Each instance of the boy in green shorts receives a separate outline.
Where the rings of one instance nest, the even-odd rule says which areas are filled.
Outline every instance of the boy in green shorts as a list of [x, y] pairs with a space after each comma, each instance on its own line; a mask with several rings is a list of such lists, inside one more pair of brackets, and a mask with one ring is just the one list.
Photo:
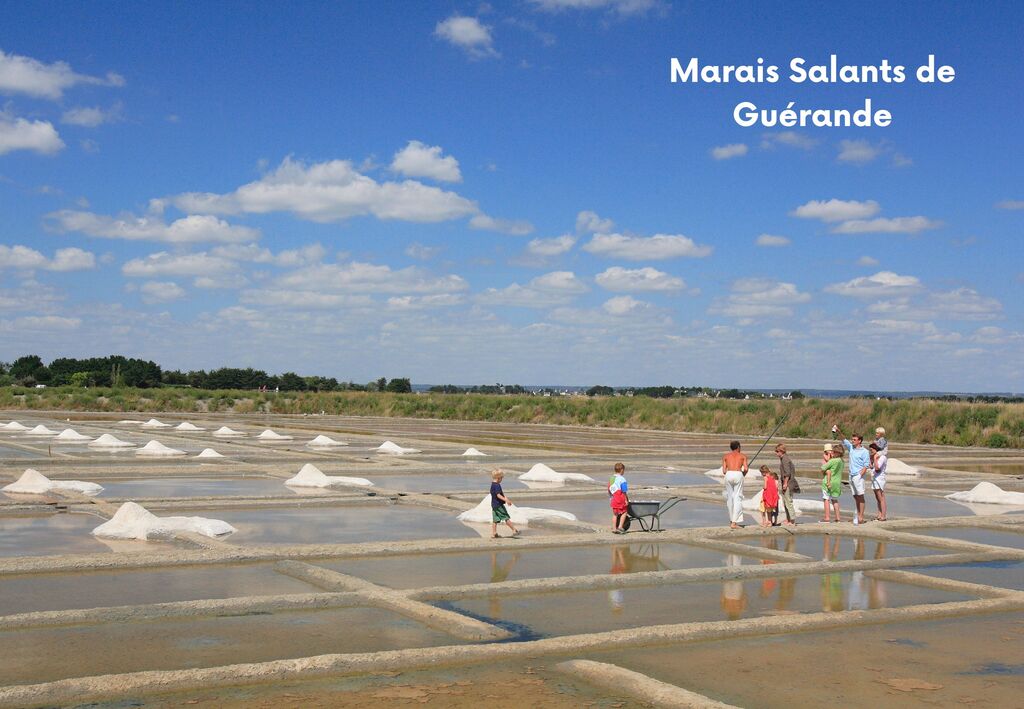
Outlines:
[[512, 536], [517, 538], [520, 534], [519, 530], [514, 526], [505, 505], [511, 504], [503, 492], [501, 484], [504, 475], [500, 468], [492, 472], [491, 476], [492, 482], [490, 488], [492, 515], [492, 538], [498, 538], [497, 529], [497, 524], [504, 521], [513, 532]]
[[835, 522], [840, 522], [839, 498], [841, 494], [841, 485], [843, 465], [843, 447], [839, 445], [833, 445], [830, 451], [825, 452], [824, 462], [821, 467], [822, 475], [822, 495], [824, 507], [824, 522], [832, 522], [830, 511], [834, 509], [835, 517]]

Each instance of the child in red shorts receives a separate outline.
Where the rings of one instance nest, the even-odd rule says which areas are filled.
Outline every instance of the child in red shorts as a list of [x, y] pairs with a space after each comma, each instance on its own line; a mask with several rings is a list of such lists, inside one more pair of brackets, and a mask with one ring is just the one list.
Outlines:
[[625, 466], [621, 463], [616, 463], [614, 467], [614, 474], [609, 482], [608, 491], [610, 498], [610, 504], [613, 514], [613, 534], [626, 534], [625, 524], [628, 518], [628, 484], [624, 476]]

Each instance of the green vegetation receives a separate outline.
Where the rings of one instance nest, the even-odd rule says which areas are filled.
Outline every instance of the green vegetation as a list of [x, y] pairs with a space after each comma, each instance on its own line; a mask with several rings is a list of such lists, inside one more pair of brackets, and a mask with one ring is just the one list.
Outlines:
[[[973, 404], [955, 401], [865, 399], [766, 399], [732, 400], [690, 397], [657, 398], [637, 396], [564, 396], [367, 392], [204, 390], [178, 387], [144, 388], [81, 387], [68, 385], [48, 388], [0, 387], [0, 409], [52, 409], [110, 412], [210, 412], [360, 415], [431, 418], [460, 420], [600, 426], [765, 436], [786, 412], [790, 414], [780, 431], [783, 436], [828, 438], [831, 425], [838, 421], [847, 433], [861, 432], [869, 438], [877, 424], [886, 427], [890, 441], [1004, 448], [1024, 448], [1024, 403]], [[396, 388], [404, 389], [409, 380], [394, 380]]]

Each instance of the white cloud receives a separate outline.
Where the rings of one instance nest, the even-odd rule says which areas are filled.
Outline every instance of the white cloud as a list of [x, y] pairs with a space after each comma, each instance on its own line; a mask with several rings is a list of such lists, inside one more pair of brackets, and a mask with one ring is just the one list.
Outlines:
[[381, 183], [357, 171], [349, 160], [337, 160], [307, 164], [288, 157], [272, 172], [227, 194], [201, 193], [186, 193], [173, 198], [174, 205], [186, 213], [223, 214], [289, 212], [301, 218], [316, 222], [344, 221], [352, 217], [370, 215], [386, 220], [391, 219], [415, 222], [438, 222], [474, 215], [480, 213], [475, 203], [452, 192], [411, 180]]
[[180, 299], [186, 295], [186, 291], [174, 282], [168, 282], [150, 281], [141, 285], [139, 289], [143, 302], [148, 304], [152, 304], [168, 302]]
[[388, 298], [387, 302], [387, 306], [392, 309], [399, 310], [421, 310], [442, 307], [450, 307], [462, 304], [464, 299], [461, 295], [455, 294], [435, 294], [437, 295], [415, 296], [396, 296]]
[[434, 35], [464, 50], [471, 58], [501, 57], [494, 47], [490, 27], [483, 24], [477, 19], [473, 17], [454, 15], [436, 24]]
[[1006, 210], [1024, 210], [1024, 200], [1005, 200], [995, 204], [996, 208]]
[[40, 252], [23, 245], [16, 245], [12, 246], [0, 245], [0, 269], [8, 268], [12, 269], [29, 270], [39, 269], [58, 272], [65, 272], [92, 269], [96, 264], [95, 254], [73, 247], [56, 250], [53, 259], [48, 259]]
[[818, 140], [794, 131], [780, 131], [782, 132], [767, 133], [763, 134], [761, 145], [761, 149], [773, 149], [778, 146], [788, 147], [806, 150], [810, 150], [818, 144]]
[[790, 245], [791, 241], [790, 239], [784, 236], [765, 234], [760, 234], [756, 240], [756, 245], [763, 247], [784, 247]]
[[595, 277], [596, 284], [607, 290], [622, 292], [663, 291], [676, 291], [685, 288], [684, 280], [649, 267], [637, 269], [628, 269], [616, 266], [609, 268]]
[[628, 295], [614, 297], [605, 302], [601, 307], [609, 314], [615, 316], [622, 316], [632, 314], [650, 307], [650, 304], [636, 299]]
[[743, 143], [736, 143], [712, 148], [710, 152], [712, 156], [715, 160], [725, 160], [737, 157], [745, 156], [749, 150], [748, 146]]
[[697, 244], [691, 238], [681, 235], [670, 235], [658, 234], [651, 237], [638, 237], [619, 234], [595, 234], [587, 244], [582, 247], [585, 251], [609, 258], [619, 258], [627, 260], [660, 260], [684, 257], [693, 258], [701, 258], [709, 256], [714, 249], [710, 246]]
[[552, 12], [567, 10], [605, 10], [622, 16], [637, 15], [642, 15], [654, 10], [662, 10], [667, 6], [660, 0], [529, 0], [541, 10]]
[[284, 267], [297, 267], [320, 262], [326, 254], [326, 250], [321, 244], [312, 244], [296, 249], [282, 251], [275, 254], [268, 249], [260, 247], [255, 244], [242, 245], [236, 244], [215, 247], [210, 251], [212, 255], [233, 260]]
[[49, 315], [45, 316], [28, 316], [16, 318], [15, 320], [6, 322], [13, 325], [13, 329], [41, 331], [64, 331], [73, 330], [79, 328], [81, 324], [81, 319], [77, 318]]
[[0, 93], [14, 94], [19, 93], [38, 98], [56, 100], [61, 98], [65, 90], [79, 84], [88, 84], [106, 86], [124, 86], [124, 78], [112, 72], [103, 78], [79, 74], [73, 71], [67, 63], [59, 61], [49, 65], [29, 57], [5, 53], [0, 49]]
[[211, 242], [233, 243], [250, 242], [259, 238], [260, 234], [257, 229], [231, 224], [210, 215], [191, 215], [167, 224], [159, 217], [141, 217], [125, 214], [115, 218], [83, 211], [63, 210], [47, 215], [55, 229], [66, 232], [70, 231], [79, 232], [95, 237], [116, 239], [153, 241], [179, 244]]
[[377, 265], [353, 261], [340, 264], [321, 264], [305, 267], [282, 275], [273, 281], [276, 288], [333, 293], [339, 292], [408, 294], [415, 293], [447, 293], [465, 290], [467, 286], [466, 281], [457, 275], [433, 276], [417, 267], [411, 267], [395, 270], [386, 265]]
[[994, 298], [983, 296], [973, 289], [963, 287], [947, 292], [931, 292], [917, 298], [905, 297], [898, 297], [873, 303], [866, 309], [872, 314], [890, 319], [913, 320], [944, 320], [977, 321], [992, 320], [1002, 316], [1003, 312], [1002, 302]]
[[866, 140], [841, 140], [839, 146], [838, 161], [856, 164], [865, 164], [874, 160], [883, 152], [882, 146], [873, 144]]
[[588, 290], [585, 284], [577, 278], [573, 272], [569, 271], [556, 271], [534, 278], [530, 283], [531, 287], [537, 288], [542, 290], [569, 293], [582, 293]]
[[490, 288], [477, 295], [477, 301], [486, 305], [504, 305], [539, 308], [565, 304], [574, 296], [586, 291], [587, 287], [570, 271], [557, 271], [534, 278], [525, 286], [514, 283], [502, 289]]
[[876, 258], [866, 255], [859, 258], [857, 262], [857, 265], [866, 267], [877, 266], [879, 262]]
[[61, 119], [61, 123], [85, 127], [96, 127], [105, 123], [114, 123], [123, 119], [123, 103], [116, 102], [108, 110], [100, 107], [76, 107], [64, 112]]
[[520, 236], [529, 234], [535, 229], [530, 222], [523, 220], [510, 220], [494, 218], [484, 214], [477, 214], [470, 219], [469, 226], [474, 229], [493, 231], [507, 234]]
[[0, 155], [19, 150], [27, 150], [48, 155], [55, 154], [66, 146], [51, 123], [41, 120], [30, 120], [15, 117], [4, 111], [0, 111]]
[[526, 248], [527, 253], [532, 256], [544, 258], [557, 256], [567, 252], [575, 245], [577, 238], [574, 236], [566, 234], [558, 237], [533, 239], [528, 244]]
[[415, 242], [406, 247], [404, 253], [409, 257], [424, 261], [432, 259], [442, 251], [442, 247], [436, 246], [431, 247]]
[[[296, 310], [317, 310], [322, 309], [333, 310], [342, 308], [349, 309], [356, 308], [369, 309], [375, 306], [373, 299], [366, 295], [357, 295], [313, 292], [309, 291], [295, 290], [260, 289], [244, 291], [240, 297], [240, 301], [245, 304]], [[258, 312], [247, 308], [245, 312], [258, 314]]]
[[898, 168], [908, 167], [913, 165], [913, 161], [910, 157], [898, 152], [893, 152], [891, 163], [893, 167]]
[[791, 217], [818, 219], [824, 222], [835, 222], [869, 218], [880, 212], [880, 205], [874, 200], [860, 202], [851, 200], [847, 201], [834, 198], [826, 201], [812, 200], [790, 212]]
[[926, 230], [939, 228], [943, 223], [922, 216], [914, 216], [910, 217], [881, 218], [869, 219], [855, 219], [843, 222], [833, 227], [831, 231], [838, 234], [883, 233], [916, 233]]
[[144, 258], [128, 260], [122, 267], [122, 273], [129, 277], [190, 276], [215, 278], [227, 274], [237, 273], [239, 267], [235, 261], [206, 253], [173, 254], [166, 252], [157, 252]]
[[734, 282], [731, 293], [727, 298], [714, 302], [708, 311], [739, 319], [743, 325], [760, 318], [773, 317], [792, 317], [792, 306], [808, 302], [811, 295], [799, 291], [795, 284], [764, 279], [749, 279]]
[[391, 170], [410, 177], [421, 177], [448, 182], [461, 182], [462, 178], [458, 161], [452, 156], [442, 156], [443, 149], [439, 146], [429, 146], [417, 140], [410, 140], [406, 147], [396, 153], [390, 166]]
[[614, 222], [610, 219], [603, 219], [597, 213], [587, 210], [577, 213], [575, 228], [577, 234], [592, 233], [606, 233], [610, 231], [614, 228]]
[[830, 285], [824, 291], [845, 296], [861, 298], [873, 298], [898, 294], [902, 295], [921, 288], [920, 280], [913, 276], [906, 276], [887, 271], [882, 271], [873, 275], [855, 278], [847, 282]]

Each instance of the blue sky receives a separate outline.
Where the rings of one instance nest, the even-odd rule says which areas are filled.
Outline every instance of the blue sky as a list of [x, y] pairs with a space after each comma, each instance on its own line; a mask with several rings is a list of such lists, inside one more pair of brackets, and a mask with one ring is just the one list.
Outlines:
[[[178, 4], [22, 3], [4, 8], [0, 41], [0, 360], [33, 351], [48, 358], [122, 353], [185, 369], [237, 365], [355, 379], [407, 376], [420, 383], [704, 384], [717, 386], [1020, 391], [1024, 390], [1022, 112], [1024, 10], [1017, 3], [849, 3], [730, 3], [723, 6], [652, 0], [525, 0], [506, 3], [220, 3], [198, 10]], [[786, 79], [791, 57], [826, 64], [833, 53], [841, 64], [874, 65], [885, 59], [913, 70], [931, 54], [958, 73], [950, 84], [794, 84]], [[858, 108], [868, 98], [894, 115], [886, 128], [740, 128], [731, 114], [741, 100], [766, 108]], [[672, 84], [670, 58], [713, 65], [775, 63], [784, 79], [776, 84]]]

